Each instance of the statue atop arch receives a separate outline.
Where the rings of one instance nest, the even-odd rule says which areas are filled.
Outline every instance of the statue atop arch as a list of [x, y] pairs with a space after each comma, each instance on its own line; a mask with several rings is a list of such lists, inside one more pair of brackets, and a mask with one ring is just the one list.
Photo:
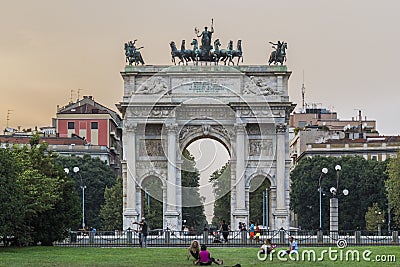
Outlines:
[[136, 38], [134, 41], [130, 41], [124, 44], [124, 48], [125, 52], [126, 60], [129, 64], [130, 65], [132, 65], [132, 63], [135, 63], [135, 66], [139, 64], [139, 63], [143, 65], [145, 64], [142, 56], [140, 51], [139, 50], [145, 47], [142, 47], [144, 46], [137, 48], [135, 45], [135, 44], [137, 40]]
[[276, 50], [274, 51], [272, 51], [270, 55], [270, 57], [268, 61], [269, 65], [272, 63], [277, 64], [277, 63], [281, 63], [282, 66], [285, 61], [287, 60], [286, 55], [287, 43], [284, 41], [282, 41], [282, 42], [278, 40], [277, 43], [269, 42], [269, 43], [273, 45], [272, 48]]
[[214, 32], [213, 24], [213, 20], [212, 18], [211, 25], [211, 31], [209, 31], [207, 26], [205, 26], [204, 30], [201, 34], [197, 34], [199, 33], [199, 29], [195, 28], [195, 32], [197, 36], [202, 38], [201, 40], [201, 44], [200, 49], [204, 49], [204, 50], [209, 52], [212, 48], [213, 50], [213, 46], [211, 45], [212, 35]]
[[[192, 61], [196, 66], [200, 60], [200, 62], [213, 62], [216, 66], [220, 61], [224, 62], [224, 65], [229, 64], [235, 65], [233, 60], [236, 56], [237, 60], [237, 66], [241, 59], [243, 63], [242, 41], [238, 39], [236, 50], [233, 46], [233, 42], [231, 39], [228, 43], [227, 49], [220, 49], [221, 43], [219, 39], [214, 40], [213, 42], [212, 38], [214, 31], [213, 22], [213, 18], [211, 21], [211, 27], [205, 26], [202, 32], [197, 28], [195, 28], [195, 37], [189, 45], [192, 45], [192, 49], [186, 49], [185, 47], [186, 41], [182, 40], [181, 50], [178, 50], [174, 41], [170, 42], [172, 61], [175, 65], [176, 63], [175, 58], [179, 58], [178, 64], [182, 63], [187, 65], [189, 61]], [[199, 42], [198, 38], [201, 38]]]

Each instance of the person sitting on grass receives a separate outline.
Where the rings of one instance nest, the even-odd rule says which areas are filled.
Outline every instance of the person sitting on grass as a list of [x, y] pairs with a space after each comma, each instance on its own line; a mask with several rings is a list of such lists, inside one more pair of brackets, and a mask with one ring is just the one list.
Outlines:
[[277, 246], [272, 245], [271, 243], [271, 239], [266, 239], [268, 240], [265, 240], [263, 244], [260, 248], [260, 250], [259, 254], [268, 254], [272, 253], [273, 249]]
[[223, 264], [223, 260], [220, 261], [219, 259], [212, 258], [209, 251], [207, 251], [207, 246], [203, 244], [202, 246], [201, 244], [201, 250], [199, 254], [199, 259], [197, 262], [193, 262], [197, 265], [205, 266], [206, 265], [210, 265], [213, 263], [218, 264], [216, 265], [221, 265]]
[[188, 260], [190, 259], [190, 255], [191, 257], [192, 255], [195, 260], [193, 261], [197, 261], [199, 260], [200, 246], [199, 242], [197, 240], [193, 240], [188, 250], [187, 259]]
[[298, 253], [298, 246], [296, 242], [296, 240], [295, 242], [293, 236], [290, 236], [289, 238], [290, 246], [290, 247], [287, 251], [286, 249], [286, 254], [289, 254]]

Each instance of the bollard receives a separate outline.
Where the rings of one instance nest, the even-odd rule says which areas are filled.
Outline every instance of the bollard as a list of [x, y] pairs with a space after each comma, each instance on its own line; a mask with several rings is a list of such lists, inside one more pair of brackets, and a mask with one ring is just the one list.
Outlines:
[[163, 233], [165, 234], [165, 238], [164, 239], [166, 244], [170, 244], [170, 238], [171, 232], [168, 230], [167, 230]]
[[89, 243], [91, 244], [95, 243], [94, 242], [95, 233], [91, 231], [89, 233]]
[[70, 241], [73, 243], [77, 242], [77, 233], [75, 232], [70, 232]]
[[355, 242], [356, 244], [360, 244], [361, 242], [361, 231], [355, 231]]
[[399, 240], [398, 231], [393, 231], [392, 234], [392, 242], [395, 243], [399, 243]]
[[128, 229], [127, 232], [127, 242], [128, 244], [132, 244], [132, 231]]
[[209, 236], [208, 230], [204, 230], [203, 233], [203, 241], [202, 239], [203, 244], [208, 244], [208, 234]]
[[285, 244], [286, 243], [285, 240], [285, 231], [281, 230], [280, 229], [279, 234], [280, 239], [279, 240], [280, 244]]
[[319, 243], [323, 243], [323, 230], [318, 230], [317, 233], [317, 242]]
[[241, 239], [243, 244], [247, 244], [247, 231], [241, 231]]

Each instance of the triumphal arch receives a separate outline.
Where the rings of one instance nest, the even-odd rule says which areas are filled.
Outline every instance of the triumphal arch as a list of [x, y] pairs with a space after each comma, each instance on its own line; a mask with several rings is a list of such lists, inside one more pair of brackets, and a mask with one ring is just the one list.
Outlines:
[[252, 179], [262, 177], [270, 182], [269, 224], [271, 229], [289, 228], [289, 173], [288, 136], [287, 121], [294, 106], [288, 99], [288, 80], [291, 73], [285, 65], [227, 66], [210, 64], [206, 65], [198, 65], [164, 66], [127, 66], [121, 74], [124, 82], [124, 94], [119, 106], [124, 118], [123, 139], [124, 160], [123, 165], [123, 220], [124, 230], [132, 226], [132, 222], [139, 220], [142, 215], [142, 198], [140, 194], [144, 180], [149, 177], [157, 177], [162, 183], [162, 193], [160, 197], [163, 204], [163, 227], [180, 230], [182, 225], [182, 207], [184, 191], [189, 189], [181, 186], [182, 152], [193, 141], [203, 138], [212, 138], [223, 144], [229, 153], [231, 170], [230, 180], [231, 206], [226, 208], [231, 210], [231, 228], [236, 230], [239, 222], [249, 223], [249, 186]]

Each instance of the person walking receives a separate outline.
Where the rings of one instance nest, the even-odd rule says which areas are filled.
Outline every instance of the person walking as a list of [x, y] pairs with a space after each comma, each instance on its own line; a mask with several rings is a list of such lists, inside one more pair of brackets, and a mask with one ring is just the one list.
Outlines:
[[228, 241], [229, 229], [229, 225], [225, 222], [227, 221], [223, 220], [221, 226], [220, 225], [220, 230], [224, 239], [224, 242], [227, 243]]
[[249, 232], [250, 240], [254, 240], [255, 236], [255, 226], [253, 221], [250, 221]]

